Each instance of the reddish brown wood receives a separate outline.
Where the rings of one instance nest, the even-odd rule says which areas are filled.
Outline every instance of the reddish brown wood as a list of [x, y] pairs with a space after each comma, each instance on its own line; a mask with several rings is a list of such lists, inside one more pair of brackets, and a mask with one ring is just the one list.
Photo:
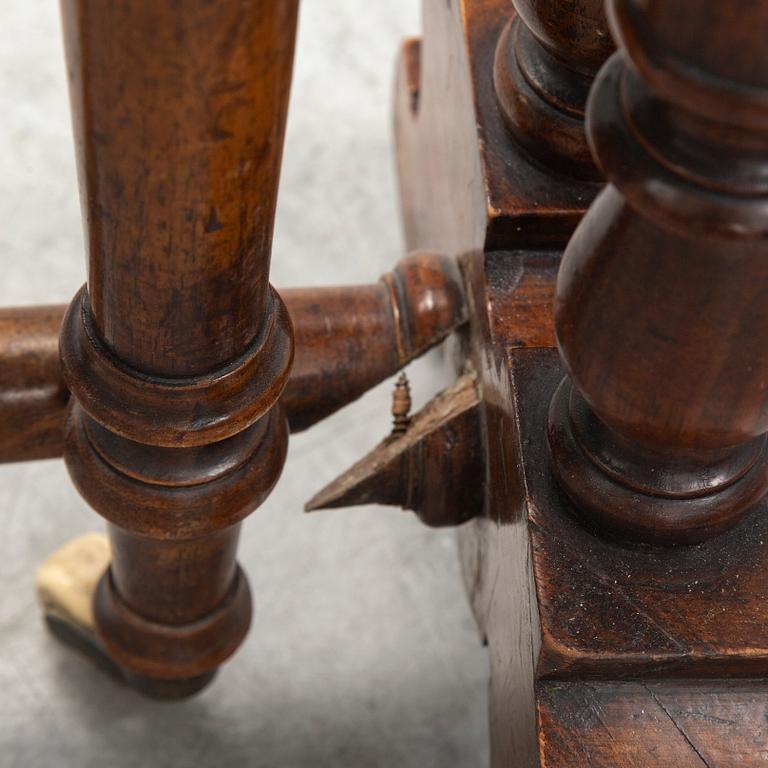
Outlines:
[[[572, 381], [558, 386], [565, 369], [554, 347], [552, 302], [562, 246], [598, 185], [584, 153], [580, 120], [586, 86], [608, 49], [596, 2], [522, 2], [510, 27], [506, 1], [425, 2], [426, 43], [406, 42], [399, 72], [397, 135], [408, 245], [460, 254], [467, 296], [449, 259], [405, 261], [378, 286], [294, 292], [294, 320], [306, 357], [282, 403], [296, 403], [293, 427], [305, 426], [352, 398], [469, 317], [468, 337], [459, 340], [473, 374], [431, 403], [325, 493], [323, 502], [380, 501], [414, 508], [428, 524], [465, 523], [459, 536], [465, 584], [491, 660], [489, 703], [493, 767], [758, 765], [766, 761], [768, 593], [765, 437], [766, 243], [766, 75], [759, 49], [768, 21], [763, 5], [697, 0], [684, 10], [661, 0], [614, 0], [608, 5], [623, 49], [601, 72], [589, 106], [592, 144], [609, 182], [571, 242], [560, 273], [556, 307], [558, 340]], [[110, 523], [115, 561], [97, 589], [95, 607], [103, 648], [142, 684], [172, 681], [176, 695], [200, 687], [237, 646], [250, 620], [249, 589], [234, 559], [240, 521], [267, 495], [283, 464], [288, 427], [279, 400], [292, 354], [288, 315], [266, 277], [295, 7], [224, 3], [214, 12], [196, 0], [182, 14], [121, 1], [108, 8], [67, 0], [70, 60], [91, 262], [91, 293], [80, 292], [63, 323], [62, 359], [74, 397], [67, 426], [67, 462], [77, 486]], [[49, 346], [39, 339], [11, 377], [55, 381]], [[275, 106], [251, 113], [238, 100], [257, 91]], [[688, 548], [656, 548], [627, 541], [688, 543], [720, 534]], [[321, 407], [317, 399], [341, 373], [346, 384]], [[730, 525], [755, 503], [757, 513]]]
[[[720, 677], [764, 677], [768, 655], [762, 627], [768, 624], [765, 501], [756, 513], [716, 539], [684, 549], [625, 545], [589, 529], [557, 485], [551, 467], [546, 431], [550, 397], [563, 372], [554, 345], [552, 306], [559, 253], [542, 250], [537, 226], [553, 222], [551, 199], [532, 184], [528, 203], [538, 202], [540, 220], [512, 231], [497, 227], [493, 217], [519, 210], [517, 193], [508, 182], [520, 174], [518, 157], [508, 153], [506, 166], [487, 161], [501, 146], [483, 105], [487, 92], [476, 63], [483, 60], [481, 21], [493, 4], [465, 2], [454, 16], [442, 4], [426, 2], [424, 45], [405, 44], [398, 95], [401, 184], [408, 245], [463, 253], [470, 321], [468, 352], [476, 369], [482, 398], [487, 494], [485, 514], [461, 527], [459, 537], [464, 578], [480, 631], [490, 651], [489, 717], [493, 768], [556, 766], [758, 765], [766, 758], [761, 729], [766, 722], [763, 683], [720, 682]], [[726, 65], [725, 49], [742, 62], [749, 58], [734, 40], [747, 43], [752, 56], [759, 49], [745, 28], [761, 30], [762, 15], [741, 13], [733, 5], [697, 8], [695, 25], [689, 8], [660, 3], [624, 3], [631, 16], [652, 5], [665, 31], [653, 52], [682, 48]], [[637, 252], [648, 254], [648, 271], [635, 275], [631, 294], [618, 265], [612, 277], [625, 287], [626, 308], [592, 327], [613, 333], [617, 360], [633, 358], [638, 375], [652, 377], [653, 369], [625, 335], [636, 314], [651, 305], [674, 320], [683, 308], [678, 296], [690, 288], [683, 279], [675, 284], [678, 294], [660, 302], [657, 276], [675, 252], [638, 239]], [[736, 137], [735, 150], [752, 151], [750, 162], [722, 163], [719, 153], [700, 152], [697, 159], [730, 180], [741, 172], [763, 173], [758, 151], [764, 140], [720, 126], [709, 139]], [[687, 321], [702, 339], [715, 339], [724, 314], [701, 310]], [[702, 289], [699, 253], [685, 251], [690, 282]], [[447, 63], [461, 60], [468, 50], [476, 77], [463, 80]], [[666, 175], [624, 179], [648, 196]], [[487, 206], [469, 207], [461, 194], [475, 187], [486, 191]], [[746, 195], [732, 209], [758, 211], [765, 201], [758, 195]], [[742, 280], [742, 276], [723, 275], [707, 287], [713, 294]], [[718, 96], [742, 120], [744, 107], [730, 90]], [[668, 130], [669, 114], [648, 113], [673, 142], [680, 129]], [[625, 220], [601, 219], [607, 231], [624, 235]], [[689, 234], [689, 208], [682, 210], [675, 234]], [[669, 72], [647, 67], [652, 81], [676, 82]], [[611, 357], [594, 370], [609, 382], [615, 365]], [[734, 36], [725, 42], [703, 37], [705, 27], [716, 38], [726, 26]], [[724, 354], [719, 340], [714, 349], [701, 348], [701, 359]], [[444, 188], [438, 205], [429, 210], [430, 194]], [[477, 124], [471, 128], [461, 117], [474, 110]], [[722, 204], [728, 196], [711, 188], [711, 198]], [[658, 402], [665, 403], [663, 378], [659, 383]], [[580, 339], [587, 356], [592, 338]], [[578, 319], [579, 308], [574, 301], [571, 317]], [[595, 270], [591, 280], [608, 282]], [[719, 243], [704, 245], [714, 253]]]
[[396, 422], [392, 432], [368, 454], [314, 496], [305, 506], [306, 511], [372, 504], [390, 505], [415, 512], [423, 523], [432, 527], [458, 526], [483, 513], [486, 491], [482, 478], [484, 471], [484, 452], [479, 398], [474, 374], [467, 373], [433, 399], [420, 411], [399, 428]]
[[260, 0], [186, 3], [183, 8], [145, 2], [64, 0], [63, 14], [89, 267], [88, 286], [75, 297], [62, 325], [61, 354], [64, 376], [75, 400], [69, 416], [65, 457], [76, 487], [110, 523], [113, 562], [99, 584], [94, 605], [98, 634], [109, 655], [135, 677], [151, 682], [187, 680], [186, 693], [205, 683], [240, 643], [250, 622], [250, 597], [246, 580], [234, 561], [240, 520], [261, 503], [281, 472], [287, 443], [287, 423], [278, 402], [293, 356], [291, 324], [281, 299], [268, 285], [270, 246], [293, 55], [297, 2], [270, 4]]
[[[766, 100], [768, 79], [757, 75], [764, 61], [760, 36], [768, 24], [768, 9], [755, 7], [749, 15], [735, 2], [693, 4], [683, 17], [661, 2], [612, 1], [613, 29], [622, 42], [622, 53], [614, 57], [598, 77], [590, 104], [589, 129], [596, 156], [611, 183], [593, 205], [567, 248], [558, 279], [556, 318], [559, 345], [570, 374], [552, 404], [551, 443], [561, 484], [586, 516], [617, 535], [653, 542], [688, 543], [714, 535], [741, 518], [768, 490], [768, 401], [765, 394], [768, 364], [764, 351], [768, 338], [768, 218], [766, 214], [768, 153]], [[722, 51], [739, 51], [734, 58]]]
[[[292, 432], [305, 429], [343, 407], [429, 349], [467, 320], [462, 280], [454, 259], [425, 251], [407, 256], [375, 285], [287, 289], [281, 292], [294, 329], [296, 349], [294, 364], [281, 399]], [[59, 456], [63, 448], [64, 416], [69, 395], [61, 373], [58, 350], [58, 336], [66, 306], [9, 309], [0, 312], [0, 462]], [[136, 398], [128, 413], [103, 414], [113, 430], [130, 431], [138, 413], [146, 411], [150, 419], [166, 391], [156, 386], [152, 392], [146, 381], [136, 383], [107, 369], [104, 375], [113, 376], [120, 391], [118, 405], [128, 411], [129, 400]], [[206, 425], [193, 413], [190, 434], [172, 437], [172, 444], [198, 442], [202, 433], [218, 435], [232, 429], [232, 396], [204, 415], [213, 423]], [[122, 451], [131, 453], [130, 460], [112, 454], [112, 462], [130, 475], [129, 464], [163, 464], [145, 444], [133, 450], [123, 444]], [[253, 371], [261, 360], [253, 357], [251, 369], [243, 372], [255, 384], [240, 391], [241, 408], [260, 407], [261, 383]], [[177, 453], [173, 461], [198, 480], [204, 479], [194, 451]], [[246, 455], [228, 454], [233, 441], [224, 441], [208, 447], [221, 455], [220, 461], [229, 468]], [[181, 401], [180, 409], [169, 406], [155, 420], [155, 426], [177, 422], [189, 405]], [[101, 370], [101, 360], [86, 346], [82, 365], [92, 370]], [[94, 392], [91, 411], [102, 411], [107, 407], [102, 394]], [[208, 385], [187, 381], [186, 391], [192, 394]], [[251, 416], [241, 410], [236, 416], [250, 421]]]
[[376, 285], [285, 290], [284, 296], [292, 318], [296, 341], [296, 355], [293, 369], [283, 399], [292, 431], [305, 429], [357, 398], [441, 341], [467, 318], [462, 279], [454, 259], [435, 253], [415, 253], [401, 260], [392, 272], [386, 273]]
[[502, 113], [516, 140], [536, 158], [558, 172], [598, 181], [602, 178], [591, 157], [584, 129], [584, 117], [588, 92], [597, 71], [613, 50], [613, 44], [607, 28], [603, 0], [582, 0], [567, 2], [560, 0], [513, 0], [516, 14], [507, 25], [499, 39], [494, 62], [494, 84]]
[[42, 459], [61, 455], [64, 431], [64, 417], [69, 395], [61, 377], [58, 355], [58, 335], [64, 308], [59, 306], [44, 306], [32, 308], [0, 309], [0, 462]]
[[[493, 80], [493, 63], [498, 41], [510, 18], [510, 0], [423, 0], [424, 49], [414, 38], [403, 43], [398, 70], [395, 102], [397, 154], [405, 235], [408, 249], [428, 248], [455, 255], [477, 250], [564, 246], [600, 186], [593, 181], [564, 176], [560, 170], [545, 166], [520, 145], [505, 125]], [[576, 17], [569, 12], [560, 16], [561, 38], [568, 38]], [[541, 5], [595, 8], [594, 3], [548, 3]]]
[[[611, 680], [631, 678], [651, 687], [661, 678], [670, 689], [688, 679], [690, 722], [698, 723], [697, 744], [709, 744], [724, 766], [739, 765], [743, 755], [759, 765], [760, 746], [740, 722], [763, 723], [765, 716], [765, 691], [733, 684], [730, 704], [741, 720], [724, 729], [718, 721], [695, 720], [695, 712], [717, 711], [721, 701], [719, 678], [762, 678], [768, 675], [768, 646], [761, 628], [768, 623], [767, 515], [764, 506], [744, 523], [705, 544], [680, 549], [628, 547], [587, 530], [559, 491], [549, 465], [546, 423], [551, 395], [563, 374], [556, 350], [522, 345], [514, 336], [514, 308], [522, 301], [494, 263], [511, 255], [492, 254], [466, 262], [472, 304], [483, 309], [473, 320], [472, 354], [483, 378], [488, 489], [488, 514], [461, 528], [460, 540], [465, 580], [481, 632], [489, 644], [491, 662], [490, 715], [493, 766], [587, 766], [587, 751], [599, 766], [641, 765], [646, 748], [684, 763], [697, 757], [689, 744], [668, 737], [667, 724], [660, 728], [656, 708], [643, 718], [644, 703], [623, 687], [608, 700], [585, 701], [585, 691], [611, 689]], [[686, 711], [673, 703], [670, 711], [684, 729]], [[588, 724], [603, 704], [601, 726], [593, 731]], [[564, 699], [548, 699], [551, 690], [563, 691]]]
[[531, 558], [535, 580], [540, 638], [536, 669], [538, 677], [547, 679], [684, 678], [744, 678], [768, 676], [768, 639], [760, 629], [768, 623], [768, 571], [765, 567], [768, 525], [764, 502], [759, 513], [718, 537], [694, 547], [670, 548], [629, 547], [585, 528], [561, 494], [550, 470], [545, 432], [550, 396], [559, 384], [562, 369], [553, 350], [527, 351], [510, 347], [506, 352], [521, 443], [526, 448], [520, 459], [525, 496], [521, 501], [530, 525]]
[[89, 299], [95, 327], [109, 348], [126, 364], [146, 373], [169, 377], [186, 377], [211, 372], [241, 356], [261, 333], [271, 300], [268, 288], [269, 257], [282, 146], [283, 118], [290, 84], [295, 2], [214, 5], [200, 1], [172, 9], [146, 2], [100, 2], [95, 4], [67, 0], [62, 7], [67, 41], [73, 113], [87, 233]]
[[765, 722], [768, 709], [768, 687], [763, 680], [747, 683], [710, 682], [706, 683], [592, 683], [546, 684], [541, 686], [538, 715], [548, 736], [541, 744], [541, 768], [572, 768], [577, 765], [594, 768], [647, 768], [651, 766], [674, 766], [682, 768], [759, 768], [768, 760], [768, 729]]

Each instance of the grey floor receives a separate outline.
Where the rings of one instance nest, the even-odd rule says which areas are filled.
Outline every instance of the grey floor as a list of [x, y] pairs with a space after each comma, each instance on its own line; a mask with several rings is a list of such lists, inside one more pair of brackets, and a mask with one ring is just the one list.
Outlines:
[[[388, 427], [388, 386], [382, 386], [330, 421], [294, 439], [282, 481], [267, 503], [247, 521], [240, 557], [250, 577], [256, 601], [255, 625], [243, 648], [202, 696], [181, 704], [151, 703], [106, 679], [46, 634], [35, 607], [33, 582], [36, 565], [51, 551], [74, 536], [101, 526], [72, 489], [61, 461], [0, 467], [0, 574], [0, 767], [34, 768], [51, 766], [168, 767], [436, 766], [469, 768], [487, 765], [485, 698], [487, 664], [462, 593], [453, 534], [427, 530], [409, 515], [376, 507], [303, 516], [301, 506], [310, 494], [375, 443]], [[278, 286], [363, 281], [379, 274], [402, 253], [390, 134], [390, 86], [398, 40], [419, 30], [418, 0], [304, 0], [273, 260], [273, 280]], [[0, 31], [0, 305], [67, 301], [84, 279], [82, 244], [57, 11], [51, 0], [2, 0]], [[414, 372], [416, 404], [424, 402], [437, 387], [427, 362]]]

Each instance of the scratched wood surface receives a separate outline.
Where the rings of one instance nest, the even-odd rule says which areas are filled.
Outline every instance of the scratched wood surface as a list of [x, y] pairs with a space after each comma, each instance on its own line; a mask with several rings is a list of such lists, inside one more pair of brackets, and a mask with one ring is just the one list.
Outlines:
[[[600, 187], [597, 183], [575, 179], [553, 173], [523, 150], [511, 135], [502, 117], [493, 83], [493, 65], [498, 37], [515, 12], [509, 0], [462, 0], [445, 4], [442, 0], [425, 0], [423, 7], [423, 51], [419, 40], [406, 41], [401, 52], [396, 93], [396, 140], [405, 236], [409, 248], [430, 247], [457, 255], [478, 248], [509, 250], [518, 247], [554, 247], [564, 244]], [[559, 23], [568, 25], [590, 2], [574, 4]]]
[[[32, 604], [31, 578], [36, 564], [64, 540], [102, 524], [73, 493], [60, 461], [0, 466], [5, 531], [2, 660], [4, 726], [0, 726], [0, 757], [35, 767], [57, 761], [82, 766], [168, 763], [199, 766], [248, 765], [255, 759], [273, 766], [486, 766], [485, 654], [475, 641], [462, 596], [451, 532], [428, 531], [408, 515], [370, 508], [307, 518], [300, 506], [319, 485], [364, 453], [389, 426], [389, 386], [385, 386], [292, 442], [294, 454], [275, 493], [246, 526], [239, 551], [257, 597], [255, 632], [201, 701], [179, 706], [151, 703], [120, 689], [47, 635]], [[388, 139], [392, 58], [401, 35], [418, 30], [418, 13], [411, 0], [360, 4], [358, 0], [324, 0], [303, 4], [297, 89], [292, 98], [278, 227], [273, 268], [278, 287], [316, 283], [362, 283], [388, 269], [403, 252], [398, 236]], [[23, 171], [3, 178], [5, 222], [29, 221], [34, 238], [15, 236], [17, 225], [6, 231], [14, 247], [0, 265], [4, 305], [65, 299], [83, 280], [82, 250], [62, 237], [62, 230], [80, 232], [74, 183], [60, 194], [73, 202], [70, 227], [61, 227], [63, 206], [43, 193], [58, 190], [60, 167], [72, 154], [65, 76], [56, 30], [42, 38], [38, 26], [56, 27], [57, 8], [49, 3], [12, 0], [2, 11], [17, 54], [15, 65], [4, 68], [5, 139], [6, 158]], [[417, 405], [432, 393], [427, 364], [410, 373]], [[33, 144], [46, 162], [26, 180]], [[17, 6], [31, 21], [27, 28], [7, 21]], [[32, 109], [39, 115], [39, 130], [26, 126]], [[56, 294], [56, 264], [65, 275]], [[16, 125], [26, 128], [21, 152]], [[48, 71], [61, 75], [49, 84]]]
[[538, 686], [538, 714], [543, 732], [540, 755], [542, 768], [615, 768], [648, 768], [652, 766], [674, 766], [678, 768], [757, 768], [768, 764], [768, 685], [764, 681], [734, 682], [717, 681], [708, 683], [604, 682], [543, 683]]
[[[407, 42], [400, 69], [398, 136], [406, 234], [412, 247], [435, 245], [463, 254], [471, 317], [470, 347], [483, 395], [489, 496], [486, 516], [462, 527], [459, 538], [465, 581], [481, 635], [490, 650], [489, 712], [493, 768], [526, 766], [757, 765], [765, 759], [765, 690], [748, 678], [766, 674], [767, 639], [764, 515], [754, 514], [718, 541], [677, 551], [624, 545], [584, 527], [551, 476], [545, 432], [551, 394], [564, 374], [555, 349], [553, 302], [559, 251], [589, 201], [566, 212], [554, 188], [567, 189], [562, 177], [549, 188], [536, 185], [546, 175], [541, 164], [531, 173], [505, 132], [490, 81], [489, 52], [512, 7], [505, 3], [425, 3], [425, 43]], [[588, 727], [596, 711], [605, 721], [601, 729]], [[724, 688], [719, 676], [745, 678]], [[559, 5], [539, 2], [534, 14]]]
[[287, 448], [288, 426], [279, 401], [293, 358], [293, 335], [286, 307], [269, 283], [272, 233], [292, 71], [298, 3], [188, 2], [182, 7], [125, 2], [99, 3], [65, 0], [62, 15], [88, 265], [88, 281], [71, 302], [59, 336], [62, 368], [73, 402], [67, 419], [64, 456], [71, 479], [86, 501], [108, 521], [112, 559], [94, 594], [94, 616], [100, 643], [138, 686], [154, 695], [189, 695], [207, 684], [245, 638], [252, 615], [249, 582], [235, 559], [241, 520], [262, 503], [280, 476]]
[[508, 358], [526, 455], [523, 461], [533, 560], [541, 625], [542, 645], [537, 674], [548, 677], [609, 676], [756, 676], [768, 674], [768, 516], [756, 510], [744, 523], [716, 539], [696, 546], [670, 549], [627, 545], [593, 533], [581, 523], [572, 505], [562, 495], [551, 476], [544, 432], [551, 394], [563, 375], [555, 350], [508, 349]]
[[[592, 183], [563, 184], [562, 176], [555, 179], [516, 144], [505, 126], [493, 89], [493, 64], [497, 39], [514, 12], [508, 0], [446, 2], [427, 0], [423, 3], [424, 41], [407, 40], [401, 54], [396, 93], [396, 138], [405, 236], [408, 248], [429, 247], [460, 255], [468, 281], [473, 359], [481, 385], [488, 455], [489, 514], [460, 528], [459, 541], [464, 579], [479, 629], [490, 650], [489, 716], [492, 765], [534, 766], [538, 761], [533, 660], [538, 652], [538, 639], [530, 624], [537, 619], [517, 445], [518, 430], [503, 348], [495, 341], [511, 325], [521, 346], [553, 346], [551, 300], [559, 253], [551, 249], [531, 254], [514, 249], [562, 247], [599, 187]], [[485, 268], [494, 272], [497, 280], [485, 281]]]

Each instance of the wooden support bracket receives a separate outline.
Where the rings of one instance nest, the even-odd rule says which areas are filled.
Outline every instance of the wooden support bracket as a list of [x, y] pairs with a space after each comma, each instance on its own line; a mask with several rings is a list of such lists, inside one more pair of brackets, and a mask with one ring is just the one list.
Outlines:
[[372, 504], [394, 505], [415, 512], [424, 523], [432, 527], [457, 526], [482, 513], [485, 497], [484, 467], [481, 428], [480, 401], [474, 374], [468, 373], [459, 378], [457, 382], [431, 400], [419, 413], [415, 414], [402, 432], [396, 431], [376, 446], [371, 452], [314, 496], [305, 506], [306, 511]]

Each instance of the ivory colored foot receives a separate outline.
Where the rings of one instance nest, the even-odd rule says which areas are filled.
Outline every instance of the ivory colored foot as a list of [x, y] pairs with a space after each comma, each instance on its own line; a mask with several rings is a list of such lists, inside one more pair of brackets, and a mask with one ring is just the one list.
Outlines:
[[47, 624], [56, 637], [74, 649], [84, 654], [104, 671], [153, 698], [168, 699], [184, 698], [201, 690], [212, 678], [214, 673], [191, 679], [179, 680], [153, 680], [137, 676], [116, 664], [104, 650], [96, 631], [92, 605], [94, 592], [101, 577], [108, 566], [111, 556], [107, 535], [92, 533], [74, 539], [53, 553], [38, 569], [36, 581], [37, 596]]
[[97, 583], [110, 562], [110, 550], [107, 535], [92, 533], [74, 539], [53, 553], [39, 568], [36, 581], [37, 595], [46, 619], [53, 618], [71, 625], [78, 630], [95, 634], [92, 600]]
[[104, 671], [123, 681], [124, 676], [119, 668], [107, 655], [101, 645], [96, 632], [92, 606], [92, 602], [97, 583], [110, 562], [110, 550], [107, 535], [92, 533], [74, 539], [50, 555], [38, 569], [36, 580], [37, 597], [48, 627], [57, 638], [79, 652], [84, 654]]

